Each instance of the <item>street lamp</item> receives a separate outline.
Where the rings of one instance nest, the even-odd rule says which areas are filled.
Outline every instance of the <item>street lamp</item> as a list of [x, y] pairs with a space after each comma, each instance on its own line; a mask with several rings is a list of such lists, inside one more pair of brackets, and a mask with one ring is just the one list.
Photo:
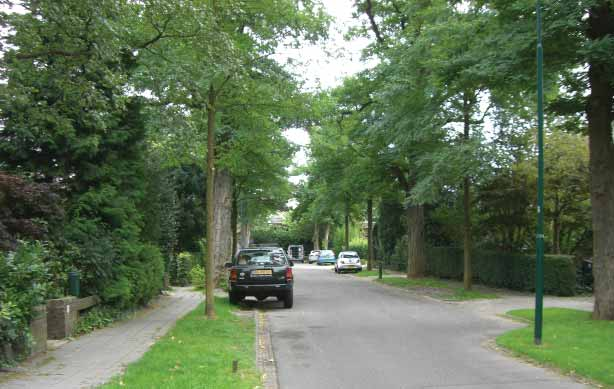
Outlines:
[[535, 289], [536, 293], [535, 304], [535, 313], [534, 344], [540, 345], [542, 341], [543, 311], [544, 267], [544, 160], [544, 137], [543, 132], [544, 120], [543, 97], [543, 58], [542, 29], [541, 0], [537, 0], [536, 10], [537, 22], [537, 97], [538, 131], [537, 137], [538, 149], [538, 181], [537, 216], [536, 251], [536, 282]]

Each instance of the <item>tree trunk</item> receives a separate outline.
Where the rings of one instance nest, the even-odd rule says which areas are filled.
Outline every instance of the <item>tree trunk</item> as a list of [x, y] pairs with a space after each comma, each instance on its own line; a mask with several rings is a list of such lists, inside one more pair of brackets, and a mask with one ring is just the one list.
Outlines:
[[250, 243], [251, 237], [251, 225], [247, 222], [246, 221], [241, 223], [240, 228], [240, 247], [243, 248], [248, 248]]
[[214, 216], [215, 168], [215, 122], [216, 118], [215, 103], [215, 92], [211, 84], [208, 94], [207, 117], [207, 189], [206, 197], [207, 217], [207, 250], [205, 278], [205, 288], [206, 292], [205, 299], [205, 314], [208, 319], [216, 319], [214, 293], [214, 265], [215, 245], [214, 232], [215, 228], [214, 221]]
[[[607, 64], [594, 59], [589, 65], [588, 77], [591, 89], [591, 93], [588, 99], [587, 111], [589, 138], [591, 181], [591, 195], [593, 238], [593, 268], [595, 301], [593, 315], [593, 319], [614, 320], [614, 231], [612, 224], [614, 217], [614, 141], [612, 133], [614, 92]], [[610, 6], [611, 2], [602, 0], [589, 11], [589, 28], [586, 33], [590, 39], [595, 41], [614, 34], [614, 9]]]
[[554, 216], [553, 219], [552, 223], [553, 235], [553, 253], [556, 254], [560, 254], [561, 252], [561, 232], [560, 217], [558, 216]]
[[327, 250], [329, 245], [330, 225], [329, 223], [326, 223], [324, 227], [324, 233], [322, 241], [322, 249]]
[[231, 252], [232, 255], [236, 254], [238, 246], [238, 236], [237, 232], [238, 224], [238, 208], [237, 189], [233, 190], [232, 203], [231, 226], [232, 247]]
[[345, 224], [344, 244], [344, 250], [349, 250], [349, 222], [350, 224], [349, 210], [346, 209], [345, 220], [344, 224]]
[[472, 246], [471, 231], [471, 218], [470, 181], [469, 177], [464, 177], [464, 196], [463, 200], [464, 220], [463, 232], [464, 264], [463, 281], [465, 290], [470, 290], [472, 287], [472, 265], [471, 250]]
[[316, 221], [316, 223], [314, 223], [314, 231], [312, 240], [313, 242], [313, 250], [320, 250], [320, 246], [319, 241], [320, 240], [319, 235], [319, 225]]
[[232, 254], [231, 227], [232, 223], [231, 221], [233, 182], [230, 172], [226, 169], [216, 170], [214, 195], [215, 197], [215, 210], [214, 219], [215, 229], [214, 241], [215, 285], [217, 285], [220, 279], [226, 272], [224, 264], [230, 261]]
[[412, 205], [407, 207], [408, 243], [408, 259], [407, 274], [408, 278], [415, 278], [424, 277], [426, 268], [425, 257], [424, 226], [424, 210], [422, 205]]
[[[463, 231], [463, 239], [464, 265], [463, 280], [465, 290], [470, 290], [472, 287], [472, 268], [471, 247], [472, 243], [471, 234], [471, 207], [470, 186], [471, 184], [470, 177], [466, 175], [463, 180], [463, 187], [464, 191], [463, 200], [463, 212], [464, 216]], [[466, 91], [463, 95], [463, 102], [464, 140], [468, 142], [470, 133], [470, 120], [472, 105], [472, 101]]]
[[367, 225], [368, 229], [367, 233], [368, 255], [367, 270], [372, 270], [373, 268], [374, 257], [373, 236], [373, 227], [372, 223], [373, 219], [373, 200], [368, 198], [367, 203]]

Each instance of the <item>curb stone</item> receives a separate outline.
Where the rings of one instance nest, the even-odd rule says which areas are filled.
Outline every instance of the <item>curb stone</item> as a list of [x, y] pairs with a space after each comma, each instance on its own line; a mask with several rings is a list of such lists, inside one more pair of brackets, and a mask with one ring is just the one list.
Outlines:
[[271, 337], [266, 316], [264, 312], [260, 310], [254, 311], [256, 326], [256, 360], [258, 369], [262, 374], [262, 380], [264, 389], [279, 389], [276, 360], [275, 360], [272, 346]]

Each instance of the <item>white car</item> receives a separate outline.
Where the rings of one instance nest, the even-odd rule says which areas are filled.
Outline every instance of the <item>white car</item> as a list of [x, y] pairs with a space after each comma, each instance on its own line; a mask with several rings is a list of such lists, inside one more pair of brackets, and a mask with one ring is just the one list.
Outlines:
[[318, 259], [320, 252], [319, 250], [312, 250], [309, 255], [308, 257], [308, 261], [310, 264], [318, 261]]
[[358, 253], [354, 251], [344, 251], [339, 253], [335, 265], [335, 272], [340, 273], [344, 271], [349, 271], [358, 272], [362, 271], [362, 267], [360, 259]]

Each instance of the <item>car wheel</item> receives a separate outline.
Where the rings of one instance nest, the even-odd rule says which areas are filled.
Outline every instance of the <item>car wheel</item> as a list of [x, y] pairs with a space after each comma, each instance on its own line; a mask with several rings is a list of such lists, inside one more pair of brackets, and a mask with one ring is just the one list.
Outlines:
[[229, 303], [233, 305], [237, 305], [241, 300], [240, 296], [235, 292], [231, 291], [229, 293]]
[[284, 308], [288, 309], [293, 307], [293, 293], [292, 291], [288, 293], [287, 293], [284, 298], [283, 300], [284, 304]]

